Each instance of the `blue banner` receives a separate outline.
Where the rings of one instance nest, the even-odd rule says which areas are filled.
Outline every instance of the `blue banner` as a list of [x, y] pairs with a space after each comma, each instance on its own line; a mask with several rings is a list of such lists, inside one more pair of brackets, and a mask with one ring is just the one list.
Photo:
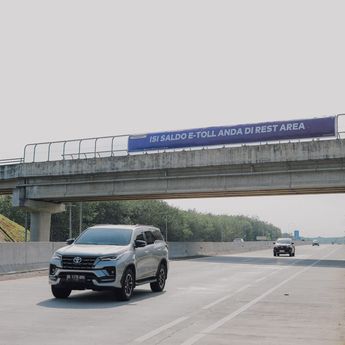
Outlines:
[[326, 137], [335, 136], [336, 132], [335, 125], [335, 116], [310, 119], [270, 122], [230, 126], [201, 128], [167, 132], [161, 132], [129, 136], [128, 143], [128, 152], [193, 147], [199, 147], [215, 145], [220, 145], [272, 141], [309, 138]]

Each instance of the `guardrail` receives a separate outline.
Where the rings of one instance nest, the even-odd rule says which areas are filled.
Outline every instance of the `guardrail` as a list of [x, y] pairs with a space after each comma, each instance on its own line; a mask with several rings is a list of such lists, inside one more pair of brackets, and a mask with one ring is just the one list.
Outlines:
[[[78, 159], [97, 158], [129, 155], [128, 148], [128, 139], [130, 134], [125, 135], [84, 138], [58, 141], [27, 144], [24, 149], [24, 154], [21, 162], [27, 163], [65, 160]], [[173, 149], [165, 149], [150, 151], [149, 152], [153, 153], [169, 151], [173, 151], [208, 149], [210, 146], [204, 147], [183, 148]], [[338, 114], [336, 117], [336, 137], [337, 139], [345, 137], [345, 131], [339, 131], [339, 119], [345, 116], [345, 114]], [[269, 142], [256, 142], [258, 143], [236, 144], [230, 144], [218, 146], [212, 146], [212, 148], [220, 147], [224, 147], [256, 145], [261, 145], [266, 144]], [[291, 140], [282, 140], [278, 141], [273, 141], [269, 143], [277, 143], [291, 142]], [[299, 139], [295, 142], [309, 141], [311, 139]], [[322, 140], [322, 138], [316, 138], [315, 140]], [[345, 121], [342, 127], [345, 128]], [[129, 153], [134, 155], [139, 153]]]

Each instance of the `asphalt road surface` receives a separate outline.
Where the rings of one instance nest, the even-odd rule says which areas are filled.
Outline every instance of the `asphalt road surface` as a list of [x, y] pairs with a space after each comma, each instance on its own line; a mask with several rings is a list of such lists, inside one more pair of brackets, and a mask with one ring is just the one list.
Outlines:
[[224, 344], [263, 345], [268, 344], [345, 345], [345, 245], [322, 245], [318, 247], [306, 246], [296, 248], [296, 257], [273, 257], [271, 250], [226, 256], [222, 256], [170, 262], [169, 278], [164, 293], [152, 293], [147, 285], [137, 287], [131, 302], [117, 302], [109, 292], [75, 291], [67, 300], [56, 300], [51, 295], [47, 277], [43, 276], [0, 281], [0, 345], [72, 345], [128, 344], [135, 345], [156, 344], [207, 345]]

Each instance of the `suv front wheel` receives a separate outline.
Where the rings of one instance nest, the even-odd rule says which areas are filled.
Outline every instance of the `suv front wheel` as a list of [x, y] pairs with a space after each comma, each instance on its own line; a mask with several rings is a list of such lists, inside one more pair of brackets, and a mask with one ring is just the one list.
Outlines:
[[118, 296], [120, 300], [125, 301], [129, 301], [132, 296], [135, 284], [135, 279], [133, 271], [131, 268], [127, 268], [123, 276], [122, 282], [122, 286], [118, 291]]
[[51, 288], [52, 293], [56, 298], [63, 299], [67, 298], [71, 293], [71, 289], [59, 287], [54, 285], [52, 285]]
[[165, 264], [161, 264], [159, 267], [156, 277], [157, 278], [156, 282], [150, 283], [151, 290], [154, 292], [159, 292], [163, 291], [167, 277], [167, 269]]

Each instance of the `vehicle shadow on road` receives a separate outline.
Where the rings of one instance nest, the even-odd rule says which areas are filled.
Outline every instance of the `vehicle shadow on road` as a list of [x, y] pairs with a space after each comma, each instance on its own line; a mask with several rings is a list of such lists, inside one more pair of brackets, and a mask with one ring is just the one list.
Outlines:
[[161, 292], [153, 293], [149, 290], [145, 289], [135, 289], [132, 297], [130, 301], [120, 301], [116, 299], [116, 295], [111, 291], [103, 291], [99, 292], [89, 291], [77, 291], [73, 292], [67, 299], [59, 299], [53, 298], [46, 300], [37, 303], [38, 306], [47, 308], [64, 309], [94, 309], [117, 308], [125, 305], [128, 306], [134, 306], [140, 301], [152, 298], [156, 298], [160, 296], [164, 295], [165, 291]]
[[222, 263], [250, 265], [266, 265], [289, 266], [293, 265], [296, 266], [308, 266], [313, 265], [314, 267], [337, 268], [345, 268], [345, 260], [331, 260], [323, 259], [325, 260], [311, 259], [299, 259], [296, 257], [291, 257], [284, 255], [286, 256], [274, 257], [270, 258], [258, 257], [252, 257], [230, 256], [220, 256], [208, 257], [193, 259], [193, 261], [207, 262], [212, 263]]

